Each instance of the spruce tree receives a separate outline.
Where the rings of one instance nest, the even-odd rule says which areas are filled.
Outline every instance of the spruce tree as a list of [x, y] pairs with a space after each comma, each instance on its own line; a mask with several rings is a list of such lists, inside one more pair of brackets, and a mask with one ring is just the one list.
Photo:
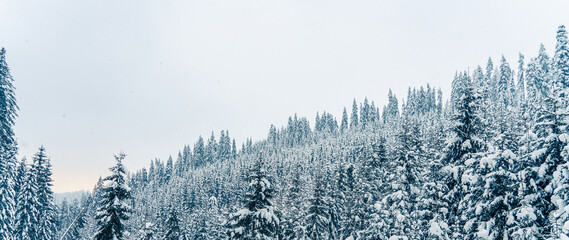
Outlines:
[[194, 145], [194, 149], [193, 147], [194, 152], [194, 156], [192, 164], [192, 167], [195, 168], [201, 166], [203, 166], [206, 162], [206, 160], [205, 155], [206, 155], [203, 137], [201, 136], [200, 135], [197, 141]]
[[461, 224], [462, 219], [460, 219], [461, 214], [459, 204], [464, 196], [462, 185], [462, 174], [464, 170], [465, 161], [469, 154], [479, 152], [485, 148], [484, 143], [479, 137], [481, 130], [481, 119], [479, 115], [479, 102], [480, 96], [477, 90], [473, 85], [469, 76], [463, 73], [464, 88], [460, 91], [462, 93], [455, 104], [456, 108], [452, 121], [451, 129], [452, 135], [448, 141], [440, 160], [442, 164], [447, 166], [441, 169], [447, 174], [443, 180], [447, 190], [444, 194], [444, 198], [448, 205], [449, 209], [442, 219], [444, 223], [449, 225], [454, 232], [454, 237], [459, 237], [462, 231]]
[[447, 143], [447, 145], [443, 151], [442, 159], [444, 163], [454, 164], [461, 160], [461, 159], [465, 154], [472, 153], [483, 150], [485, 144], [481, 140], [479, 136], [482, 126], [482, 120], [479, 115], [479, 105], [480, 95], [477, 89], [472, 84], [469, 77], [464, 75], [465, 87], [461, 92], [461, 96], [456, 104], [457, 109], [452, 119], [453, 124], [450, 129], [453, 134], [452, 138]]
[[[534, 153], [541, 160], [536, 163], [541, 164], [539, 174], [539, 187], [545, 186], [544, 191], [539, 191], [546, 197], [551, 196], [551, 204], [555, 204], [556, 210], [552, 211], [547, 206], [542, 206], [542, 211], [545, 216], [549, 216], [547, 219], [552, 221], [553, 227], [550, 231], [558, 238], [561, 233], [566, 238], [569, 234], [569, 209], [567, 205], [569, 202], [569, 151], [567, 147], [569, 136], [567, 132], [569, 117], [567, 110], [569, 103], [569, 45], [566, 31], [563, 25], [557, 30], [557, 44], [552, 66], [554, 71], [551, 87], [552, 91], [546, 101], [547, 111], [542, 112], [542, 117], [537, 126], [544, 127], [537, 133], [546, 138], [538, 141], [538, 149]], [[548, 233], [546, 227], [544, 234]]]
[[303, 211], [303, 195], [302, 197], [304, 181], [301, 177], [302, 173], [302, 167], [299, 162], [296, 165], [290, 181], [286, 196], [286, 204], [287, 206], [286, 211], [283, 211], [282, 227], [282, 231], [283, 239], [290, 239], [290, 240], [302, 238], [304, 236], [303, 215], [299, 214], [299, 212]]
[[52, 239], [56, 233], [56, 209], [53, 198], [53, 192], [51, 188], [53, 184], [50, 160], [45, 153], [45, 149], [42, 145], [33, 158], [32, 171], [36, 179], [37, 187], [37, 196], [39, 205], [38, 209], [39, 213], [38, 218], [37, 233], [38, 239]]
[[523, 54], [519, 53], [518, 68], [518, 76], [517, 93], [517, 97], [518, 101], [520, 104], [525, 103], [526, 97], [526, 88], [525, 77], [524, 60], [525, 58]]
[[511, 209], [517, 205], [517, 199], [515, 195], [517, 179], [511, 170], [518, 157], [511, 151], [506, 149], [490, 154], [481, 154], [474, 156], [469, 160], [463, 175], [463, 188], [465, 192], [460, 204], [462, 212], [461, 218], [466, 221], [464, 227], [467, 239], [476, 239], [477, 237], [487, 239], [506, 239], [510, 236], [508, 219], [514, 219], [511, 215]]
[[366, 127], [368, 125], [370, 116], [370, 111], [371, 111], [369, 103], [367, 97], [364, 100], [364, 102], [361, 107], [360, 110], [360, 123], [362, 127]]
[[181, 233], [180, 225], [177, 212], [175, 209], [171, 209], [169, 213], [168, 219], [166, 221], [165, 226], [166, 228], [165, 233], [164, 240], [180, 240], [182, 236], [182, 231]]
[[342, 115], [342, 119], [340, 128], [341, 132], [346, 132], [348, 129], [348, 117], [347, 112], [345, 107], [344, 107]]
[[388, 102], [387, 106], [384, 107], [382, 115], [383, 117], [383, 121], [386, 123], [390, 123], [394, 121], [399, 115], [399, 110], [397, 97], [392, 93], [391, 89], [389, 89], [388, 96]]
[[249, 188], [245, 195], [245, 199], [243, 200], [244, 208], [230, 215], [227, 225], [229, 227], [228, 238], [233, 239], [260, 240], [264, 239], [268, 240], [273, 239], [277, 239], [279, 232], [279, 225], [280, 221], [278, 215], [278, 211], [273, 207], [272, 200], [274, 194], [274, 190], [266, 175], [266, 171], [264, 167], [264, 163], [260, 156], [256, 161], [247, 178], [249, 184]]
[[124, 153], [114, 156], [117, 162], [116, 165], [110, 168], [112, 174], [103, 180], [108, 182], [101, 190], [102, 193], [100, 201], [98, 203], [97, 213], [95, 217], [98, 228], [94, 238], [96, 240], [104, 240], [115, 239], [119, 240], [123, 239], [125, 228], [125, 221], [129, 219], [129, 214], [131, 211], [131, 207], [129, 206], [127, 201], [131, 198], [131, 191], [126, 182], [125, 176], [126, 170], [122, 162], [125, 157]]
[[352, 108], [352, 112], [350, 120], [350, 129], [354, 129], [354, 130], [358, 127], [359, 123], [358, 116], [358, 107], [355, 99], [354, 98]]
[[310, 205], [305, 220], [306, 238], [314, 240], [323, 240], [330, 239], [329, 227], [330, 223], [330, 218], [329, 211], [325, 202], [324, 203], [325, 197], [324, 188], [320, 179], [318, 178], [314, 181], [315, 185], [313, 190], [313, 194], [309, 201], [310, 201]]
[[235, 159], [237, 156], [237, 151], [236, 142], [234, 138], [232, 141], [231, 157], [233, 159]]
[[[520, 205], [512, 210], [515, 223], [513, 228], [514, 236], [527, 239], [538, 238], [557, 234], [557, 223], [563, 221], [558, 212], [562, 206], [564, 191], [558, 188], [564, 186], [562, 172], [567, 161], [565, 151], [568, 139], [567, 128], [569, 116], [566, 109], [568, 101], [568, 87], [564, 81], [564, 77], [561, 70], [563, 63], [567, 42], [564, 28], [560, 27], [557, 38], [556, 54], [552, 65], [554, 74], [546, 74], [550, 65], [541, 45], [539, 57], [535, 61], [535, 69], [530, 77], [536, 76], [531, 85], [537, 85], [536, 89], [540, 89], [542, 103], [537, 107], [536, 122], [532, 133], [534, 137], [530, 147], [532, 150], [524, 163], [525, 167], [518, 174], [520, 181]], [[557, 205], [558, 211], [554, 211]], [[538, 83], [537, 79], [542, 80]]]
[[396, 183], [392, 193], [386, 196], [383, 200], [383, 204], [386, 209], [392, 213], [392, 224], [391, 232], [392, 236], [407, 236], [414, 238], [418, 228], [419, 223], [416, 209], [418, 188], [420, 181], [419, 176], [421, 163], [419, 158], [423, 151], [419, 140], [420, 136], [418, 123], [410, 113], [410, 109], [406, 108], [401, 118], [401, 124], [398, 135], [398, 143], [395, 152], [395, 173], [399, 176], [391, 180]]
[[562, 84], [564, 88], [569, 88], [569, 45], [568, 41], [567, 32], [564, 25], [560, 25], [558, 29], [556, 39], [556, 45], [555, 54], [553, 60], [554, 76], [560, 84]]
[[36, 195], [38, 188], [35, 175], [33, 173], [27, 166], [24, 159], [21, 163], [18, 169], [19, 175], [21, 174], [21, 184], [17, 196], [16, 222], [15, 233], [15, 239], [30, 240], [40, 239], [38, 235], [39, 219], [40, 214], [38, 209], [41, 208]]
[[6, 52], [3, 47], [0, 51], [0, 239], [13, 240], [13, 231], [15, 212], [15, 207], [14, 174], [16, 167], [17, 144], [14, 135], [13, 126], [17, 113], [18, 107], [16, 103], [15, 90], [13, 83], [13, 79], [10, 73], [6, 60]]

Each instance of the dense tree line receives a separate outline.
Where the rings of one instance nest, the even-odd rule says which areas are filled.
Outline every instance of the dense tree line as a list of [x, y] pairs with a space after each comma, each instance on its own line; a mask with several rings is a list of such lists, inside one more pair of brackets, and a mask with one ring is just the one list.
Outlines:
[[[350, 111], [344, 108], [340, 122], [328, 112], [317, 113], [313, 129], [306, 118], [293, 116], [282, 129], [271, 125], [267, 138], [256, 142], [248, 138], [239, 150], [227, 131], [222, 131], [218, 141], [213, 134], [206, 141], [201, 136], [193, 146], [185, 146], [176, 159], [153, 160], [150, 166], [121, 177], [110, 177], [102, 180], [91, 195], [75, 203], [60, 207], [61, 226], [72, 226], [69, 216], [91, 201], [98, 203], [99, 211], [84, 211], [87, 220], [96, 216], [97, 222], [86, 220], [80, 237], [99, 236], [107, 224], [115, 224], [117, 238], [134, 239], [477, 239], [556, 239], [569, 236], [568, 202], [569, 198], [568, 132], [569, 82], [569, 48], [565, 26], [560, 26], [557, 32], [555, 49], [551, 58], [542, 44], [536, 57], [526, 60], [522, 54], [513, 68], [503, 55], [495, 64], [492, 59], [472, 72], [456, 72], [449, 100], [443, 104], [442, 92], [430, 86], [409, 89], [406, 98], [399, 99], [389, 90], [388, 101], [382, 111], [366, 98], [360, 105], [354, 99]], [[124, 216], [114, 223], [102, 221], [102, 213], [111, 209], [123, 209], [117, 216]], [[111, 176], [122, 176], [126, 174], [119, 161]], [[21, 192], [34, 186], [23, 186]], [[121, 207], [110, 207], [115, 201]], [[110, 201], [112, 195], [119, 200]]]

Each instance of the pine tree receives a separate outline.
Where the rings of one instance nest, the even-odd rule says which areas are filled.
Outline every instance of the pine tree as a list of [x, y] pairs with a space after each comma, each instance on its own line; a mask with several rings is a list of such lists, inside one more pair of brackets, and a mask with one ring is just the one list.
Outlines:
[[165, 180], [166, 182], [170, 180], [173, 175], [174, 169], [173, 165], [173, 161], [172, 156], [169, 156], [169, 157], [166, 163], [165, 172]]
[[182, 232], [181, 234], [180, 224], [178, 218], [176, 210], [172, 209], [171, 209], [167, 220], [165, 224], [166, 229], [165, 232], [164, 240], [181, 240]]
[[381, 203], [381, 201], [386, 194], [392, 190], [390, 188], [391, 184], [388, 179], [390, 170], [388, 166], [389, 163], [385, 146], [385, 139], [381, 138], [378, 142], [374, 143], [367, 153], [362, 166], [362, 183], [360, 183], [364, 192], [364, 197], [367, 207], [366, 212], [369, 214], [366, 228], [360, 235], [362, 239], [371, 240], [385, 239], [389, 237], [391, 231], [387, 227], [389, 221], [384, 206], [380, 209], [377, 208], [376, 203]]
[[[553, 64], [553, 74], [547, 75], [549, 65], [546, 55], [541, 45], [539, 57], [534, 61], [537, 67], [532, 66], [535, 70], [531, 74], [541, 79], [541, 92], [542, 104], [537, 108], [536, 121], [533, 131], [534, 139], [531, 144], [532, 151], [525, 162], [525, 167], [518, 175], [520, 179], [521, 198], [519, 206], [512, 210], [516, 223], [512, 230], [515, 236], [530, 239], [544, 237], [555, 233], [555, 221], [560, 221], [555, 211], [555, 203], [559, 208], [561, 201], [550, 201], [563, 195], [563, 191], [556, 187], [563, 186], [563, 180], [553, 178], [564, 174], [556, 171], [562, 170], [564, 165], [567, 161], [564, 156], [563, 152], [567, 145], [567, 133], [568, 115], [566, 107], [569, 95], [567, 94], [568, 88], [564, 82], [564, 77], [555, 70], [561, 61]], [[559, 45], [567, 44], [563, 27], [558, 32], [558, 45], [556, 50], [565, 51]], [[536, 85], [540, 83], [533, 79], [532, 84]], [[556, 52], [556, 57], [564, 54]]]
[[453, 108], [456, 108], [455, 104], [458, 103], [458, 100], [462, 91], [464, 87], [464, 82], [463, 84], [464, 78], [462, 77], [462, 73], [455, 72], [455, 75], [451, 85], [451, 103], [453, 104]]
[[3, 47], [0, 51], [0, 239], [13, 240], [13, 232], [15, 209], [14, 174], [16, 167], [16, 162], [17, 144], [14, 137], [13, 126], [17, 113], [18, 107], [16, 103], [15, 90], [13, 83], [13, 79], [10, 73], [6, 60], [6, 52]]
[[25, 183], [26, 182], [28, 167], [26, 163], [26, 158], [24, 157], [20, 162], [16, 170], [16, 172], [14, 182], [14, 191], [16, 195], [16, 200], [18, 195], [19, 194], [22, 187]]
[[144, 225], [143, 229], [141, 230], [142, 236], [141, 240], [153, 240], [156, 238], [154, 238], [156, 231], [156, 229], [153, 223], [149, 222], [145, 222]]
[[569, 88], [569, 46], [567, 34], [566, 30], [564, 25], [560, 25], [557, 32], [555, 54], [553, 58], [554, 77], [562, 84], [563, 88]]
[[213, 131], [206, 145], [205, 146], [205, 162], [209, 164], [213, 163], [218, 157], [217, 150], [218, 152], [218, 146], [217, 142], [215, 138], [214, 132]]
[[491, 239], [507, 239], [509, 235], [509, 226], [508, 219], [514, 219], [511, 215], [511, 209], [517, 205], [517, 199], [515, 196], [517, 179], [511, 170], [518, 157], [511, 151], [506, 149], [490, 154], [481, 154], [474, 156], [469, 160], [463, 175], [463, 181], [464, 197], [461, 201], [460, 205], [462, 209], [462, 219], [465, 220], [464, 227], [467, 239], [474, 239], [478, 238]]
[[53, 181], [51, 177], [52, 176], [50, 159], [45, 155], [45, 148], [41, 146], [33, 159], [32, 171], [37, 183], [37, 196], [39, 205], [38, 209], [39, 213], [38, 218], [37, 233], [38, 239], [52, 239], [56, 233], [56, 208], [53, 201], [53, 192], [51, 189]]
[[543, 43], [540, 47], [539, 52], [537, 57], [532, 59], [529, 63], [526, 70], [527, 96], [529, 104], [527, 109], [528, 115], [528, 120], [531, 128], [533, 128], [535, 121], [536, 123], [538, 112], [540, 111], [540, 107], [545, 103], [543, 103], [546, 95], [548, 95], [550, 78], [550, 61], [549, 57], [546, 52]]
[[358, 117], [358, 107], [355, 99], [354, 98], [352, 108], [352, 112], [350, 120], [350, 129], [355, 129], [357, 128], [359, 124]]
[[524, 63], [524, 58], [525, 58], [523, 54], [519, 53], [518, 68], [518, 81], [517, 88], [518, 86], [517, 93], [517, 97], [518, 101], [520, 104], [525, 103], [526, 97], [526, 92], [525, 94], [526, 88], [525, 77], [524, 72], [525, 74]]
[[286, 211], [283, 211], [282, 227], [282, 231], [283, 239], [300, 239], [304, 236], [303, 215], [299, 214], [303, 209], [302, 195], [304, 182], [301, 178], [302, 170], [302, 166], [298, 162], [295, 167], [295, 170], [292, 175], [287, 192], [286, 201], [287, 206]]
[[492, 78], [492, 73], [494, 69], [493, 63], [491, 58], [489, 58], [487, 62], [486, 71], [486, 75], [485, 75], [487, 79], [487, 81], [490, 81]]
[[[544, 147], [537, 150], [544, 153], [540, 156], [542, 159], [540, 169], [540, 175], [545, 174], [541, 183], [545, 185], [545, 194], [552, 194], [550, 203], [555, 204], [556, 210], [549, 213], [549, 209], [545, 209], [544, 215], [551, 215], [548, 219], [553, 221], [554, 225], [552, 232], [558, 236], [562, 233], [566, 238], [569, 234], [569, 207], [566, 207], [569, 202], [569, 149], [567, 149], [569, 135], [567, 133], [568, 116], [567, 109], [569, 102], [569, 45], [564, 25], [561, 25], [557, 32], [557, 38], [556, 51], [553, 60], [553, 67], [554, 71], [551, 97], [546, 102], [549, 110], [543, 114], [545, 118], [538, 126], [543, 125], [548, 131], [540, 133], [547, 138], [539, 142], [539, 146]], [[553, 171], [553, 177], [547, 175]]]
[[312, 197], [310, 199], [310, 204], [305, 221], [306, 235], [308, 239], [317, 240], [323, 240], [330, 239], [330, 235], [329, 230], [330, 220], [329, 211], [327, 205], [324, 201], [325, 196], [323, 187], [320, 179], [316, 179]]
[[198, 140], [197, 141], [194, 146], [194, 160], [192, 164], [192, 167], [195, 168], [201, 166], [202, 166], [206, 163], [206, 159], [205, 155], [206, 155], [204, 144], [204, 141], [202, 136], [199, 136]]
[[232, 144], [231, 155], [232, 159], [235, 159], [237, 156], [237, 150], [236, 143], [235, 139], [232, 140]]
[[344, 107], [342, 115], [342, 119], [340, 128], [341, 132], [346, 132], [348, 129], [348, 117], [347, 112], [345, 107]]
[[268, 140], [269, 143], [274, 144], [276, 143], [277, 139], [277, 131], [275, 126], [271, 124], [267, 140]]
[[362, 126], [362, 127], [366, 127], [368, 125], [370, 116], [370, 106], [367, 97], [364, 100], [364, 102], [360, 109], [360, 122]]
[[21, 184], [17, 196], [16, 222], [15, 233], [15, 239], [32, 240], [39, 239], [37, 228], [39, 224], [38, 218], [40, 214], [38, 209], [41, 208], [36, 193], [38, 190], [36, 179], [32, 171], [29, 170], [24, 159], [19, 166], [18, 171], [21, 178]]
[[388, 102], [387, 106], [384, 107], [383, 114], [382, 112], [384, 122], [389, 123], [396, 119], [399, 115], [399, 110], [397, 97], [392, 93], [391, 89], [389, 89], [388, 96]]
[[484, 148], [484, 144], [479, 137], [479, 134], [481, 130], [481, 119], [479, 115], [479, 103], [480, 95], [477, 90], [472, 85], [468, 76], [465, 76], [465, 87], [462, 91], [461, 97], [458, 99], [456, 112], [453, 117], [453, 124], [450, 130], [455, 135], [448, 141], [442, 158], [443, 162], [453, 164], [460, 160], [466, 153], [473, 153], [481, 150]]
[[94, 238], [96, 240], [104, 240], [115, 239], [119, 240], [123, 239], [123, 235], [125, 230], [125, 221], [129, 219], [128, 215], [131, 211], [131, 208], [127, 202], [131, 197], [131, 192], [126, 182], [125, 176], [126, 170], [122, 162], [125, 157], [125, 153], [121, 153], [115, 157], [117, 164], [109, 169], [113, 173], [104, 179], [104, 181], [110, 181], [102, 189], [102, 194], [101, 199], [98, 203], [97, 213], [95, 217], [98, 228]]
[[408, 107], [400, 119], [402, 120], [398, 135], [398, 145], [395, 150], [395, 172], [398, 177], [392, 180], [396, 183], [392, 193], [386, 196], [383, 200], [383, 204], [388, 211], [392, 213], [393, 223], [391, 230], [392, 235], [415, 237], [414, 235], [419, 233], [418, 228], [419, 223], [416, 209], [418, 188], [420, 182], [419, 175], [421, 163], [420, 162], [420, 156], [423, 152], [420, 141], [420, 135], [418, 123], [411, 114]]
[[479, 116], [479, 103], [480, 95], [468, 76], [464, 73], [463, 77], [464, 85], [461, 96], [457, 101], [451, 129], [453, 136], [447, 141], [447, 145], [443, 151], [441, 162], [445, 166], [442, 170], [447, 173], [444, 179], [447, 191], [444, 194], [449, 207], [448, 212], [442, 219], [444, 223], [449, 225], [454, 231], [454, 237], [460, 237], [461, 227], [460, 211], [459, 204], [463, 197], [461, 177], [464, 170], [464, 162], [469, 154], [478, 152], [484, 149], [484, 144], [479, 137], [481, 130], [481, 119]]
[[280, 221], [278, 216], [278, 212], [273, 206], [272, 201], [274, 190], [267, 177], [263, 161], [260, 156], [251, 170], [247, 179], [249, 183], [249, 188], [243, 201], [244, 208], [230, 215], [228, 223], [229, 230], [228, 235], [230, 239], [236, 239], [259, 240], [264, 239], [268, 240], [273, 239], [277, 239], [279, 232], [279, 225]]

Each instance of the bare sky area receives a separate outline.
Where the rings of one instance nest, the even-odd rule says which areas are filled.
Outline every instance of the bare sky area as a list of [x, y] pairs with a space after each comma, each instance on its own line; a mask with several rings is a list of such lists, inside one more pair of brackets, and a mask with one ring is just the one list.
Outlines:
[[410, 86], [430, 85], [442, 88], [447, 97], [455, 71], [471, 69], [491, 57], [497, 62], [502, 53], [516, 69], [519, 51], [526, 55], [526, 60], [536, 55], [541, 42], [545, 45], [549, 53], [553, 52], [556, 28], [561, 24], [569, 25], [569, 1], [382, 1], [294, 0], [278, 1], [256, 0], [153, 1], [135, 0], [54, 0], [48, 1], [0, 0], [0, 46], [7, 49], [7, 60], [14, 78], [20, 110], [16, 125], [21, 157], [31, 157], [42, 143], [52, 159], [56, 192], [91, 189], [100, 175], [106, 175], [114, 160], [113, 154], [123, 150], [128, 155], [124, 163], [132, 171], [148, 165], [153, 157], [164, 159], [177, 153], [185, 144], [193, 144], [200, 134], [208, 138], [212, 131], [228, 130], [238, 143], [248, 137], [265, 138], [271, 123], [281, 127], [294, 112], [313, 120], [317, 111], [328, 111], [339, 117], [344, 106], [349, 107], [355, 97], [359, 102], [366, 96], [380, 107], [385, 104], [389, 87], [401, 98]]

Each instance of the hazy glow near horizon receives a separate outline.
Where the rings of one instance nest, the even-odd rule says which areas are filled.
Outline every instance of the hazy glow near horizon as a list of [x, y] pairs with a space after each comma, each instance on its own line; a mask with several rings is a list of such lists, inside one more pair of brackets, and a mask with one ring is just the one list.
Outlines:
[[170, 155], [175, 156], [184, 144], [193, 144], [199, 135], [210, 136], [212, 129], [219, 138], [219, 131], [227, 129], [239, 143], [248, 137], [265, 138], [271, 123], [281, 127], [294, 112], [313, 120], [317, 111], [328, 111], [339, 117], [343, 107], [349, 107], [355, 97], [359, 102], [366, 96], [380, 106], [384, 106], [389, 87], [401, 98], [409, 88], [428, 84], [442, 88], [447, 96], [455, 71], [470, 69], [492, 57], [496, 63], [503, 53], [512, 66], [517, 66], [518, 51], [526, 55], [526, 60], [536, 55], [540, 42], [552, 53], [556, 28], [561, 24], [569, 25], [569, 1], [381, 1], [297, 0], [275, 1], [258, 0], [158, 1], [80, 1], [64, 0], [42, 1], [21, 0], [17, 1], [0, 0], [0, 47], [7, 48], [7, 60], [16, 83], [20, 111], [16, 126], [21, 156], [31, 157], [42, 143], [52, 159], [56, 192], [91, 189], [98, 177], [108, 173], [107, 168], [113, 164], [113, 154], [123, 150], [127, 155], [125, 163], [131, 171], [147, 166], [152, 158], [166, 159]]

